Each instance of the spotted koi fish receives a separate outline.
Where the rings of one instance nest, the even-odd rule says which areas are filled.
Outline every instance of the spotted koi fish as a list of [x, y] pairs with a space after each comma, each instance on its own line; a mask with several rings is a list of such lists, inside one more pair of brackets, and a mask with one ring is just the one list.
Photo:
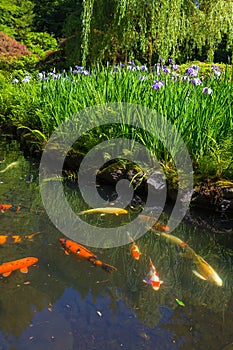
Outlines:
[[160, 280], [158, 273], [156, 269], [151, 260], [150, 259], [149, 268], [149, 272], [143, 281], [144, 282], [152, 286], [153, 290], [158, 291], [160, 288], [161, 284], [163, 284], [163, 281]]
[[101, 267], [104, 270], [109, 273], [115, 271], [116, 269], [115, 267], [104, 263], [98, 259], [96, 255], [95, 255], [85, 247], [78, 243], [69, 239], [61, 238], [59, 240], [66, 253], [67, 254], [71, 253], [71, 254], [76, 256], [80, 259], [89, 261], [92, 265]]
[[135, 260], [139, 260], [141, 253], [137, 245], [134, 240], [129, 234], [130, 233], [127, 233], [129, 237], [129, 238], [132, 243], [130, 247], [130, 251], [132, 256]]

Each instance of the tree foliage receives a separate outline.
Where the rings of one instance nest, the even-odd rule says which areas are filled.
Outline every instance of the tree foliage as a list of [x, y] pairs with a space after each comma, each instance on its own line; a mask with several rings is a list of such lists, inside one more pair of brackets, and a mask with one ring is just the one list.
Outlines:
[[[105, 6], [110, 7], [111, 4], [110, 19], [103, 20], [103, 16], [97, 11], [92, 10], [96, 7], [101, 7], [103, 1], [83, 0], [83, 13], [82, 58], [84, 64], [88, 55], [93, 59], [106, 59], [111, 56], [114, 61], [120, 57], [123, 61], [132, 58], [136, 58], [143, 59], [151, 63], [154, 53], [166, 58], [170, 56], [184, 60], [193, 58], [196, 53], [205, 54], [208, 61], [213, 60], [214, 53], [225, 36], [227, 49], [232, 51], [233, 41], [233, 19], [232, 15], [233, 5], [233, 0], [202, 0], [198, 1], [186, 0], [105, 0]], [[91, 53], [97, 44], [98, 48], [98, 57], [91, 57]], [[97, 41], [98, 34], [101, 34], [99, 39], [103, 39]], [[108, 22], [108, 26], [103, 25]], [[96, 37], [93, 33], [97, 33]]]
[[0, 31], [4, 32], [9, 35], [14, 37], [16, 40], [20, 40], [31, 30], [34, 16], [33, 9], [34, 5], [32, 1], [28, 0], [0, 0]]
[[[146, 62], [150, 65], [156, 61], [159, 56], [165, 58], [172, 57], [181, 63], [190, 60], [198, 59], [210, 61], [217, 57], [221, 57], [220, 61], [227, 61], [227, 55], [232, 56], [233, 44], [233, 0], [0, 0], [0, 30], [20, 41], [30, 43], [30, 49], [40, 51], [43, 47], [43, 39], [47, 48], [50, 41], [53, 45], [53, 35], [57, 39], [63, 39], [64, 57], [68, 65], [79, 64], [86, 65], [97, 61], [104, 62], [108, 61], [112, 62], [127, 61], [131, 59], [136, 59], [142, 62]], [[45, 33], [53, 34], [48, 38]], [[34, 46], [39, 43], [38, 49]]]

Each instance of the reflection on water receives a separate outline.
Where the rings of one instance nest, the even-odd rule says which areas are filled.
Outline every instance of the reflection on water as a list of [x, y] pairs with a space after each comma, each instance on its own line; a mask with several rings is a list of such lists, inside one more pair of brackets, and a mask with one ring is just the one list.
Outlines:
[[[1, 277], [0, 312], [0, 350], [55, 349], [61, 350], [109, 348], [114, 349], [208, 349], [218, 350], [233, 342], [232, 258], [233, 254], [232, 238], [220, 234], [216, 235], [182, 223], [173, 233], [188, 243], [199, 254], [213, 266], [223, 280], [222, 288], [201, 280], [192, 274], [192, 261], [182, 256], [179, 249], [166, 240], [149, 232], [138, 240], [137, 244], [142, 254], [139, 261], [134, 260], [129, 254], [129, 245], [108, 249], [91, 249], [101, 260], [117, 267], [117, 271], [112, 274], [108, 274], [84, 261], [78, 261], [72, 256], [66, 256], [58, 240], [63, 235], [52, 225], [43, 209], [38, 190], [37, 170], [33, 163], [25, 160], [16, 143], [3, 142], [1, 146], [0, 161], [0, 171], [12, 162], [19, 161], [19, 165], [0, 175], [0, 202], [23, 206], [20, 211], [6, 211], [0, 214], [0, 234], [15, 234], [23, 236], [39, 232], [32, 240], [24, 240], [19, 243], [10, 243], [0, 246], [0, 263], [28, 256], [36, 256], [39, 260], [38, 265], [29, 267], [29, 274], [21, 274], [18, 270], [6, 278]], [[164, 283], [157, 293], [142, 281], [148, 271], [149, 258], [151, 258]], [[81, 199], [77, 197], [77, 192], [67, 187], [67, 197], [73, 205], [76, 197], [76, 203], [81, 203]], [[184, 302], [184, 308], [176, 303], [176, 298]], [[92, 216], [95, 221], [97, 216]]]

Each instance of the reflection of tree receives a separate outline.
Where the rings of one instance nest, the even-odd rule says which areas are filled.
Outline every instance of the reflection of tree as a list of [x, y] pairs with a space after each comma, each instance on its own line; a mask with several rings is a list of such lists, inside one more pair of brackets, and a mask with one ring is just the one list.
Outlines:
[[28, 327], [34, 315], [33, 307], [40, 312], [48, 303], [48, 297], [33, 286], [20, 284], [18, 287], [16, 283], [23, 279], [18, 277], [13, 279], [7, 283], [3, 283], [1, 286], [0, 326], [3, 332], [7, 334], [13, 334], [16, 336], [20, 335], [23, 330]]

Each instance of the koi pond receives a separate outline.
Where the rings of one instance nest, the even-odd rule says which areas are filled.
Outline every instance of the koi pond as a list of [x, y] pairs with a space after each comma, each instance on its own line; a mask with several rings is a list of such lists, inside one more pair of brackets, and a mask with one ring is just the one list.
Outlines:
[[[0, 350], [50, 350], [54, 349], [59, 350], [123, 349], [164, 349], [207, 349], [216, 350], [233, 348], [233, 237], [231, 233], [222, 232], [214, 233], [183, 221], [172, 233], [190, 246], [204, 259], [210, 264], [222, 279], [222, 286], [200, 279], [192, 273], [192, 262], [184, 256], [178, 246], [150, 231], [138, 239], [136, 243], [141, 253], [140, 260], [134, 259], [130, 252], [131, 243], [118, 247], [106, 249], [88, 247], [100, 260], [118, 268], [110, 274], [86, 261], [82, 261], [71, 255], [66, 255], [58, 239], [64, 236], [51, 222], [44, 210], [40, 197], [38, 181], [38, 165], [24, 158], [16, 141], [7, 136], [2, 138], [0, 145], [0, 202], [13, 205], [9, 210], [2, 209], [0, 213], [0, 235], [11, 237], [0, 244], [1, 254], [0, 264], [26, 257], [38, 257], [38, 262], [28, 268], [28, 274], [14, 271], [7, 277], [1, 276], [0, 313]], [[148, 273], [151, 258], [163, 283], [157, 291], [143, 281]], [[78, 187], [69, 183], [65, 186], [67, 198], [79, 198]], [[100, 220], [100, 214], [92, 215], [93, 220]], [[14, 162], [18, 162], [6, 171], [1, 171]], [[161, 215], [166, 218], [166, 212]], [[229, 219], [228, 225], [233, 222]]]

